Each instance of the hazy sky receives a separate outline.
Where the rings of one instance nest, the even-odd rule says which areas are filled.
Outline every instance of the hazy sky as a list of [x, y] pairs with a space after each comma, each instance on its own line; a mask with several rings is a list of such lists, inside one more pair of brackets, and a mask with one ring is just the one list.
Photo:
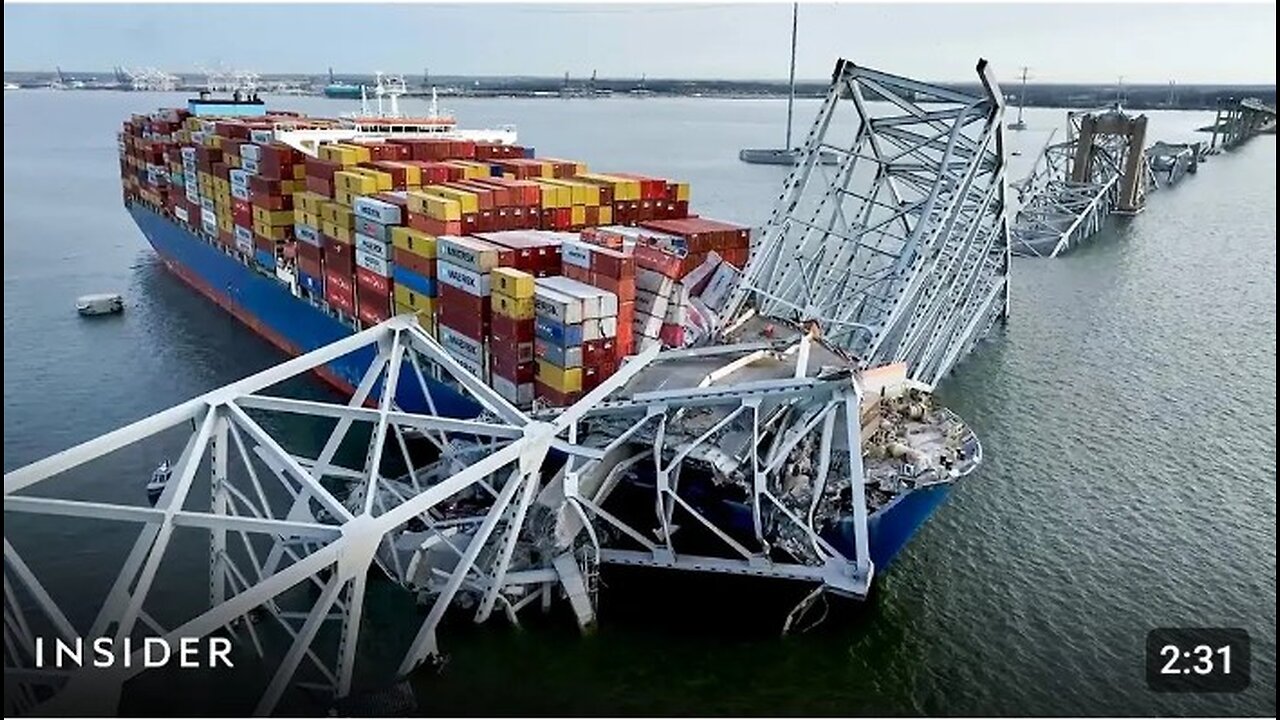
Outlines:
[[[340, 73], [390, 72], [477, 75], [589, 75], [594, 68], [603, 77], [786, 78], [790, 19], [790, 4], [568, 5], [14, 5], [4, 4], [4, 64], [5, 70], [90, 69], [153, 65], [175, 72], [218, 66], [261, 72], [323, 73], [330, 64]], [[1114, 83], [1123, 74], [1126, 83], [1276, 82], [1276, 9], [1274, 4], [1070, 5], [1066, 4], [912, 5], [811, 3], [800, 6], [798, 77], [827, 78], [837, 56], [896, 73], [932, 80], [969, 80], [979, 55], [993, 60], [1000, 80], [1011, 83], [1020, 65], [1030, 66], [1034, 81]]]

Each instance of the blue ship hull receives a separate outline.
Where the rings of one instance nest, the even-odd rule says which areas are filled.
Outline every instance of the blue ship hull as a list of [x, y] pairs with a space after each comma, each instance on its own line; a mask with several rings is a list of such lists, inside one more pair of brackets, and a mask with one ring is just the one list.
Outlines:
[[[272, 275], [254, 269], [191, 230], [145, 206], [133, 203], [128, 209], [144, 235], [172, 272], [285, 352], [292, 355], [302, 354], [352, 335], [355, 329], [323, 308], [297, 296]], [[906, 492], [868, 517], [868, 533], [872, 560], [878, 573], [883, 573], [919, 528], [946, 498], [952, 485], [947, 483]], [[342, 392], [351, 395], [377, 354], [371, 345], [329, 363], [316, 373]], [[475, 417], [480, 409], [476, 403], [443, 383], [426, 378], [438, 413], [458, 418]], [[853, 518], [844, 518], [825, 532], [825, 539], [848, 557], [853, 557]], [[396, 403], [410, 412], [427, 412], [426, 401], [416, 381], [399, 383]], [[736, 503], [723, 503], [719, 509], [733, 525], [741, 523], [744, 530], [752, 528], [750, 510]], [[407, 366], [401, 377], [414, 377]]]

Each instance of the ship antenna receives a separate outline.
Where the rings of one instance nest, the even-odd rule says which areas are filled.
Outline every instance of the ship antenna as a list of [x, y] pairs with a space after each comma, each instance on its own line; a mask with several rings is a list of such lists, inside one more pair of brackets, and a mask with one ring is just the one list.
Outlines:
[[369, 114], [367, 92], [367, 86], [361, 83], [361, 115], [367, 117]]
[[434, 85], [431, 90], [431, 101], [429, 109], [429, 116], [433, 119], [439, 118], [437, 91]]

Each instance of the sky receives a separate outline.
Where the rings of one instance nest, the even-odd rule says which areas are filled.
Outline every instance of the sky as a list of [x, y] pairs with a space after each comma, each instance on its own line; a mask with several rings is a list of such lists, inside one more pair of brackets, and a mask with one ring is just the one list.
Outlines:
[[[378, 71], [418, 74], [428, 67], [433, 75], [517, 75], [586, 77], [595, 69], [601, 77], [786, 79], [788, 67], [791, 4], [551, 5], [448, 4], [340, 5], [199, 4], [195, 5], [4, 5], [4, 70], [109, 70], [114, 66], [153, 66], [176, 73], [218, 67], [257, 72], [323, 74], [331, 65], [337, 73], [368, 74]], [[828, 78], [838, 56], [897, 74], [935, 81], [972, 80], [976, 59], [987, 57], [1004, 83], [1011, 82], [1025, 65], [1033, 82], [1140, 83], [1276, 83], [1276, 4], [895, 4], [805, 3], [800, 6], [797, 76], [803, 80]]]

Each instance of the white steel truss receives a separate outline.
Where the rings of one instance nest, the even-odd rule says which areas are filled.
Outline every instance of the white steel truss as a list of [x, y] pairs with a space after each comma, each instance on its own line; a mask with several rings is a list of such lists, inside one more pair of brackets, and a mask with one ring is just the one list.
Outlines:
[[[139, 644], [130, 667], [57, 671], [34, 668], [35, 638], [113, 637], [117, 644], [146, 635], [174, 640], [226, 632], [276, 668], [262, 688], [255, 712], [270, 713], [295, 681], [338, 698], [351, 693], [367, 574], [375, 562], [394, 579], [406, 581], [412, 563], [435, 551], [449, 556], [448, 561], [420, 567], [434, 603], [399, 666], [402, 675], [436, 652], [435, 630], [459, 590], [483, 593], [480, 620], [499, 602], [512, 619], [517, 609], [505, 591], [533, 586], [548, 595], [557, 584], [575, 593], [582, 583], [575, 560], [516, 568], [511, 558], [548, 452], [597, 455], [559, 437], [593, 405], [651, 361], [657, 350], [631, 358], [605, 385], [548, 421], [532, 420], [464, 370], [409, 315], [400, 317], [4, 475], [5, 513], [124, 523], [137, 528], [136, 539], [106, 597], [88, 616], [73, 617], [5, 533], [5, 711], [102, 714], [116, 709], [123, 683], [143, 671]], [[189, 422], [194, 428], [156, 505], [59, 497], [59, 478], [107, 455], [149, 441]], [[266, 395], [266, 389], [372, 344], [378, 355], [347, 405]], [[172, 604], [173, 590], [156, 587], [157, 571], [171, 552], [174, 533], [191, 530], [205, 534], [209, 549], [207, 596], [183, 609]], [[483, 412], [472, 420], [400, 411], [393, 401], [407, 374], [433, 406], [427, 376], [442, 378], [467, 394]], [[335, 421], [317, 456], [300, 456], [267, 428], [283, 414]], [[371, 428], [363, 469], [342, 467], [334, 458], [355, 423]], [[440, 458], [429, 471], [415, 471], [405, 440], [411, 433], [437, 444]], [[273, 649], [249, 617], [269, 614], [290, 641]], [[384, 476], [384, 448], [397, 447], [409, 472], [403, 477]], [[326, 626], [338, 637], [326, 656], [316, 638]], [[135, 487], [114, 487], [113, 497], [129, 497]]]
[[[788, 178], [775, 209], [759, 239], [726, 315], [730, 327], [745, 311], [818, 326], [825, 341], [848, 352], [863, 368], [904, 361], [913, 379], [935, 386], [1006, 311], [1009, 245], [1003, 96], [985, 60], [976, 67], [983, 92], [972, 94], [891, 75], [840, 60], [833, 75], [832, 86], [805, 141], [802, 159]], [[822, 156], [838, 156], [838, 165], [823, 164]]]

